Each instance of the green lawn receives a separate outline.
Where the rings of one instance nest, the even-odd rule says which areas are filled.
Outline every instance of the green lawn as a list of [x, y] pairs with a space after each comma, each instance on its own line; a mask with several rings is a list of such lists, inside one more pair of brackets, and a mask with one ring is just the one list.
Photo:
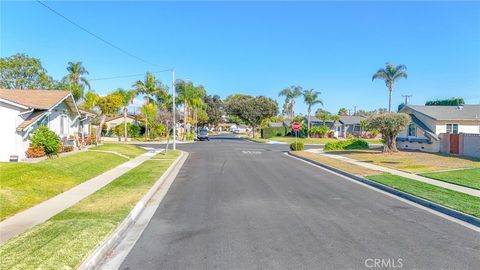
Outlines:
[[180, 155], [181, 151], [177, 150], [171, 150], [169, 149], [166, 154], [162, 152], [158, 154], [151, 158], [156, 159], [174, 159]]
[[382, 174], [378, 175], [367, 176], [367, 178], [380, 183], [386, 185], [413, 195], [448, 207], [480, 218], [480, 198], [478, 197], [451, 190], [421, 182], [389, 174]]
[[[298, 138], [298, 142], [302, 142], [305, 144], [324, 144], [330, 142], [334, 142], [338, 141], [337, 139], [333, 138]], [[257, 138], [253, 139], [260, 142], [275, 141], [291, 143], [295, 142], [295, 137], [286, 136], [284, 137], [277, 136], [267, 139]], [[381, 140], [379, 139], [364, 139], [370, 144], [382, 144]]]
[[36, 163], [0, 163], [0, 221], [12, 215], [50, 198], [71, 188], [104, 172], [128, 160], [127, 159], [111, 153], [94, 152], [82, 152], [77, 154], [74, 154], [50, 160], [46, 160]]
[[155, 182], [159, 179], [174, 160], [147, 160], [147, 161], [118, 178], [108, 185], [80, 202], [74, 206], [58, 214], [43, 224], [39, 225], [15, 238], [0, 247], [0, 258], [2, 258], [2, 269], [75, 269], [123, 220], [135, 205]]
[[443, 172], [437, 172], [420, 174], [423, 176], [431, 178], [438, 180], [447, 182], [472, 188], [476, 189], [480, 189], [480, 168], [474, 168], [472, 169], [458, 170]]
[[133, 145], [117, 143], [105, 143], [105, 144], [97, 146], [91, 148], [89, 149], [94, 150], [113, 151], [122, 154], [131, 158], [137, 157], [138, 156], [146, 152], [148, 152], [144, 149]]

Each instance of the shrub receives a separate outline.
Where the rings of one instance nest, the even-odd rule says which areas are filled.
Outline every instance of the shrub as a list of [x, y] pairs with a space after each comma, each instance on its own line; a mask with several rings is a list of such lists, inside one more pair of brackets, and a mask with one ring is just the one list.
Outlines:
[[262, 128], [261, 131], [261, 136], [263, 139], [267, 139], [276, 136], [285, 136], [287, 133], [286, 127], [282, 126], [283, 127], [274, 127]]
[[47, 155], [53, 155], [57, 154], [60, 149], [61, 145], [60, 138], [52, 131], [48, 129], [49, 128], [45, 126], [41, 126], [36, 130], [35, 130], [31, 139], [32, 145], [33, 146], [39, 146], [43, 147], [44, 150]]
[[324, 150], [328, 151], [331, 150], [336, 150], [357, 149], [368, 149], [369, 147], [368, 143], [364, 140], [360, 139], [351, 139], [347, 140], [334, 142], [330, 142], [325, 144]]
[[295, 151], [302, 151], [304, 148], [304, 143], [302, 142], [294, 142], [290, 144], [290, 150]]
[[128, 128], [128, 132], [130, 137], [135, 138], [140, 137], [141, 129], [141, 127], [139, 125], [135, 124], [131, 124]]
[[46, 154], [42, 146], [33, 146], [31, 145], [27, 150], [25, 153], [26, 153], [27, 158], [36, 158], [45, 156]]

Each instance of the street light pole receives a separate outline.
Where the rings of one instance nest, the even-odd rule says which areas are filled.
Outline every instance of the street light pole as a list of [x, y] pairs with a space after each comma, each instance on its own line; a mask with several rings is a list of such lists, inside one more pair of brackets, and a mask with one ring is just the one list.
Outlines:
[[175, 80], [175, 71], [176, 70], [172, 69], [172, 96], [173, 110], [172, 108], [173, 114], [173, 150], [176, 150], [176, 106], [175, 101], [176, 97]]

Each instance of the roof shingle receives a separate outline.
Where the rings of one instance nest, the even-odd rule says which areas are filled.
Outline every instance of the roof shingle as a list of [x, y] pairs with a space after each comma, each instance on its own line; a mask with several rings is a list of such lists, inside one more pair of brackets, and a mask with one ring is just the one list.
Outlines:
[[71, 92], [60, 90], [18, 90], [4, 89], [0, 89], [0, 98], [15, 103], [35, 109], [45, 110], [49, 109], [60, 101], [67, 96]]

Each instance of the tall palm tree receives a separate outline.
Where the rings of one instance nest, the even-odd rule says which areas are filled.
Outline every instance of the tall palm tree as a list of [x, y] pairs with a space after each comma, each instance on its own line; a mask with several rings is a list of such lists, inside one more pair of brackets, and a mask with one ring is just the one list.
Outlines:
[[[161, 82], [157, 80], [153, 74], [149, 72], [147, 72], [145, 76], [144, 81], [139, 80], [135, 83], [133, 85], [137, 93], [144, 94], [146, 98], [146, 103], [147, 105], [151, 103], [153, 97], [157, 97], [164, 91], [165, 87]], [[145, 135], [148, 136], [148, 117], [149, 116], [145, 115], [145, 120], [146, 130]]]
[[[204, 87], [200, 85], [196, 86], [190, 81], [177, 80], [176, 84], [176, 88], [178, 95], [178, 103], [183, 104], [184, 108], [184, 125], [186, 125], [188, 120], [189, 115], [203, 105], [202, 99], [206, 94]], [[183, 138], [186, 139], [186, 137]]]
[[126, 121], [128, 112], [128, 107], [133, 101], [133, 100], [137, 94], [137, 90], [127, 90], [120, 88], [119, 88], [114, 92], [117, 94], [122, 97], [122, 102], [124, 117], [124, 140], [126, 143], [128, 136], [128, 132], [127, 125]]
[[308, 106], [307, 111], [307, 117], [308, 122], [307, 127], [307, 136], [310, 137], [309, 132], [310, 130], [311, 120], [310, 118], [312, 106], [319, 104], [323, 105], [323, 101], [319, 98], [320, 92], [313, 90], [315, 89], [311, 89], [309, 90], [305, 90], [303, 91], [304, 103]]
[[295, 99], [302, 95], [302, 87], [298, 86], [290, 86], [289, 88], [283, 89], [283, 90], [279, 92], [279, 97], [284, 96], [285, 97], [285, 101], [284, 110], [286, 109], [286, 113], [287, 112], [289, 117], [292, 119], [294, 118], [294, 113]]
[[406, 71], [407, 67], [406, 66], [401, 64], [396, 66], [392, 64], [387, 62], [385, 68], [382, 68], [377, 71], [372, 77], [372, 81], [376, 79], [379, 79], [384, 81], [389, 90], [389, 106], [388, 111], [391, 112], [392, 94], [394, 86], [394, 83], [398, 80], [402, 78], [407, 78], [407, 74]]
[[82, 62], [68, 62], [67, 67], [68, 74], [65, 76], [64, 80], [67, 84], [67, 88], [72, 92], [72, 94], [77, 101], [84, 97], [84, 91], [85, 85], [91, 91], [91, 87], [89, 81], [83, 76], [90, 74], [82, 64]]

